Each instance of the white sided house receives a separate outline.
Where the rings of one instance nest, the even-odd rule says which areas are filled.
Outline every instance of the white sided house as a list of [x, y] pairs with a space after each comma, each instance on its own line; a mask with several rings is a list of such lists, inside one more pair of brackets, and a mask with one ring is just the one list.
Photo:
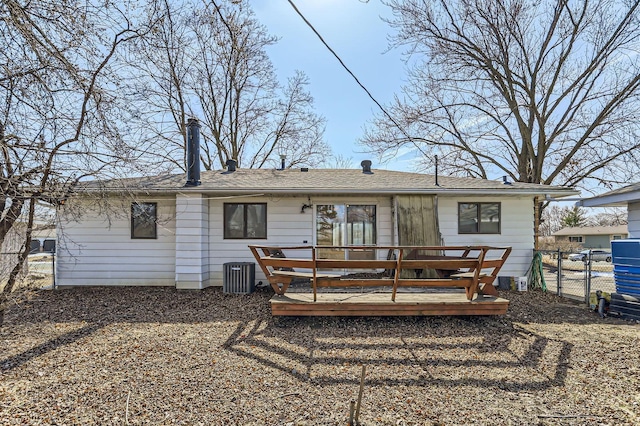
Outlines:
[[[230, 262], [255, 262], [248, 245], [296, 246], [303, 245], [444, 245], [457, 246], [476, 245], [511, 246], [513, 250], [500, 275], [521, 276], [529, 269], [534, 247], [534, 205], [536, 198], [571, 196], [577, 194], [573, 189], [534, 184], [439, 176], [375, 169], [365, 160], [362, 169], [237, 169], [232, 160], [225, 171], [198, 172], [196, 177], [183, 174], [93, 182], [84, 185], [58, 209], [57, 286], [174, 286], [180, 289], [197, 289], [223, 285], [223, 264]], [[256, 267], [256, 281], [266, 280], [261, 270]]]
[[628, 215], [628, 238], [640, 238], [640, 183], [634, 183], [624, 187], [614, 190], [589, 198], [585, 198], [577, 203], [578, 206], [587, 207], [626, 207]]

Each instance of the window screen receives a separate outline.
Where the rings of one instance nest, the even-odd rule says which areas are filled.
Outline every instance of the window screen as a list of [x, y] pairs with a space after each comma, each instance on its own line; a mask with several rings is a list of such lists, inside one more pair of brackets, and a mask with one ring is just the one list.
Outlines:
[[140, 203], [136, 202], [131, 204], [131, 239], [157, 239], [157, 203]]
[[458, 220], [458, 232], [461, 234], [469, 234], [473, 233], [486, 234], [499, 234], [501, 229], [501, 218], [500, 203], [459, 203]]
[[224, 239], [267, 239], [267, 228], [266, 203], [224, 203]]

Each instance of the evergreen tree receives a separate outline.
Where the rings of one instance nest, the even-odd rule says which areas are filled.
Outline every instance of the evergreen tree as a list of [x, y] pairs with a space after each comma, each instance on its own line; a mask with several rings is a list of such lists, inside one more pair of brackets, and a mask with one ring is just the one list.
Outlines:
[[586, 221], [585, 213], [583, 209], [577, 206], [572, 207], [574, 208], [567, 209], [566, 213], [562, 216], [562, 225], [565, 227], [579, 227], [584, 225]]

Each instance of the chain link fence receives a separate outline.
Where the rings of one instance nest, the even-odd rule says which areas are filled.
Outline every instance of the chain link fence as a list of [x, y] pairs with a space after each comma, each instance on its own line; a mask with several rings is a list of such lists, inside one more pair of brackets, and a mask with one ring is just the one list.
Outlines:
[[590, 293], [600, 290], [609, 293], [615, 293], [615, 286], [613, 272], [613, 266], [611, 262], [611, 256], [596, 256], [591, 250], [584, 256], [571, 256], [573, 252], [542, 250], [537, 252], [541, 255], [543, 274], [547, 290], [560, 296], [584, 302], [589, 304]]
[[[613, 274], [613, 266], [610, 259], [595, 258], [590, 251], [583, 260], [573, 260], [570, 256], [574, 252], [565, 252], [558, 250], [539, 250], [542, 261], [542, 269], [547, 291], [553, 292], [559, 296], [589, 303], [590, 294], [598, 290], [609, 293], [615, 293], [615, 286]], [[55, 288], [55, 251], [34, 253], [29, 255], [23, 274], [20, 278], [20, 287], [39, 288]], [[0, 264], [0, 287], [1, 289], [8, 278], [10, 270], [8, 265], [17, 259], [18, 252], [2, 252]]]
[[[15, 288], [55, 288], [55, 251], [49, 252], [37, 252], [29, 255], [17, 283]], [[10, 273], [18, 259], [19, 252], [0, 252], [0, 289], [2, 289], [8, 280]]]

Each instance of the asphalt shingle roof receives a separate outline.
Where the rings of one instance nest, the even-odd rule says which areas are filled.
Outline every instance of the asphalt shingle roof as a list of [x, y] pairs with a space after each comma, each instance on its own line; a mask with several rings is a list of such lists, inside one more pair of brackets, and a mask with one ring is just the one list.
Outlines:
[[209, 193], [255, 193], [259, 192], [272, 193], [323, 193], [328, 194], [351, 193], [414, 193], [419, 194], [455, 192], [480, 193], [516, 193], [549, 194], [557, 196], [575, 195], [577, 192], [570, 188], [515, 182], [506, 185], [502, 180], [490, 180], [444, 176], [439, 176], [437, 186], [433, 175], [377, 169], [372, 169], [371, 173], [365, 173], [360, 169], [296, 169], [279, 170], [269, 169], [238, 169], [234, 172], [220, 171], [205, 171], [201, 173], [201, 185], [193, 187], [185, 187], [186, 175], [181, 174], [87, 182], [79, 188], [80, 192], [98, 190], [116, 191], [123, 190], [150, 192], [176, 192], [191, 191]]
[[602, 226], [580, 227], [570, 227], [564, 228], [558, 231], [553, 234], [555, 236], [562, 236], [585, 235], [613, 235], [626, 234], [628, 233], [628, 229], [627, 225], [619, 225], [617, 226]]
[[615, 206], [625, 206], [632, 202], [637, 202], [640, 198], [640, 183], [635, 183], [592, 197], [583, 199], [579, 204], [586, 207]]

